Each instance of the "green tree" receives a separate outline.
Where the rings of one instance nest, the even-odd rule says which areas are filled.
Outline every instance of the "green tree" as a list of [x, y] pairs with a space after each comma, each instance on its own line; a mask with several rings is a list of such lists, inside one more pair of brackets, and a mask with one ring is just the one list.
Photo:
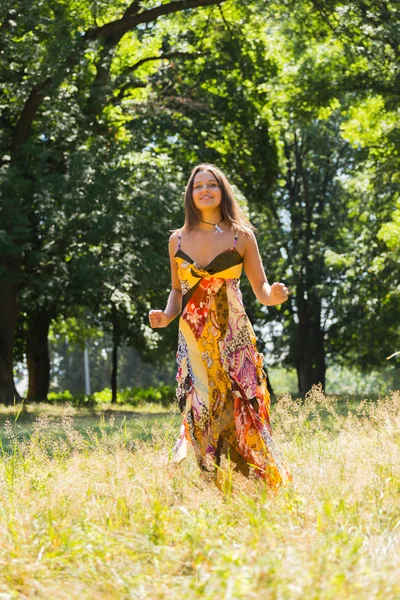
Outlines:
[[35, 192], [42, 187], [43, 177], [51, 172], [55, 175], [68, 173], [71, 156], [84, 145], [93, 148], [93, 137], [103, 136], [105, 144], [110, 143], [119, 129], [120, 104], [128, 99], [132, 107], [140, 100], [134, 91], [147, 86], [143, 79], [135, 79], [136, 71], [143, 65], [160, 60], [164, 56], [161, 45], [163, 30], [169, 26], [160, 18], [194, 8], [215, 4], [217, 0], [185, 0], [157, 5], [144, 5], [140, 2], [95, 3], [74, 0], [61, 4], [46, 2], [33, 6], [25, 0], [21, 0], [3, 15], [0, 30], [0, 45], [3, 50], [1, 100], [3, 106], [1, 143], [3, 156], [1, 184], [1, 269], [2, 295], [0, 309], [0, 401], [11, 403], [16, 394], [12, 376], [12, 357], [18, 310], [17, 287], [30, 245], [35, 243], [42, 223], [41, 215], [35, 212]]
[[[327, 353], [330, 361], [342, 362], [365, 369], [382, 364], [385, 355], [398, 337], [397, 321], [399, 312], [398, 271], [392, 256], [379, 240], [385, 233], [385, 224], [398, 197], [398, 118], [397, 114], [398, 76], [399, 10], [392, 3], [362, 2], [344, 3], [290, 2], [286, 4], [272, 3], [269, 7], [270, 29], [276, 56], [282, 56], [278, 79], [271, 82], [268, 88], [270, 101], [266, 108], [271, 116], [270, 123], [275, 122], [283, 176], [281, 197], [298, 187], [303, 197], [307, 192], [305, 185], [312, 172], [311, 164], [328, 159], [329, 170], [320, 165], [318, 186], [320, 198], [324, 197], [324, 173], [332, 172], [331, 198], [325, 197], [323, 210], [320, 215], [311, 213], [311, 236], [307, 234], [307, 219], [298, 218], [298, 211], [288, 208], [292, 225], [287, 228], [293, 248], [301, 238], [307, 263], [319, 264], [319, 276], [311, 278], [305, 290], [309, 312], [323, 325], [325, 349], [315, 353], [316, 359]], [[297, 353], [297, 361], [302, 361], [312, 345], [312, 327], [305, 328], [303, 335], [296, 335], [291, 322], [301, 317], [297, 305], [292, 316], [286, 307], [285, 334], [281, 340], [292, 350], [286, 355], [290, 365], [294, 363], [295, 340], [305, 339], [307, 347]], [[294, 284], [296, 299], [304, 295], [290, 271], [302, 272], [302, 261], [295, 254], [289, 261], [288, 275]], [[323, 136], [329, 122], [337, 131], [328, 144], [324, 143]], [[306, 131], [314, 131], [314, 144], [308, 144]], [[314, 295], [323, 311], [309, 301]], [[295, 185], [289, 185], [290, 170]], [[308, 385], [302, 387], [299, 373], [300, 390], [306, 391]], [[343, 157], [337, 162], [338, 151]], [[278, 343], [278, 352], [284, 348]]]

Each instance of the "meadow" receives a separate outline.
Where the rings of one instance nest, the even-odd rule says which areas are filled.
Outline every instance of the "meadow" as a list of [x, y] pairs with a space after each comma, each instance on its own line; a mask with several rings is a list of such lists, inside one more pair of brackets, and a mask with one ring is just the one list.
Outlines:
[[399, 599], [400, 593], [399, 539], [400, 535], [400, 392], [393, 392], [389, 397], [354, 404], [339, 403], [316, 387], [302, 400], [282, 395], [272, 409], [274, 439], [292, 467], [293, 484], [272, 495], [258, 479], [247, 479], [234, 472], [228, 461], [221, 466], [219, 488], [203, 479], [192, 455], [178, 466], [168, 462], [181, 417], [172, 410], [144, 407], [143, 412], [120, 408], [96, 414], [91, 411], [45, 407], [1, 411], [3, 448], [0, 463], [0, 600], [19, 598], [74, 599], [193, 599], [291, 599], [324, 600]]

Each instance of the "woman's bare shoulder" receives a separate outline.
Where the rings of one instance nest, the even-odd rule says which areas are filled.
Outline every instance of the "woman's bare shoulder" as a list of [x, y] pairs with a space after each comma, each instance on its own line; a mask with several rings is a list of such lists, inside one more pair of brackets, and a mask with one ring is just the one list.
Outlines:
[[255, 234], [253, 229], [249, 227], [244, 226], [237, 230], [237, 234], [240, 239], [241, 236], [244, 247], [248, 247], [246, 246], [251, 245], [257, 244]]
[[179, 236], [182, 234], [183, 228], [184, 227], [172, 231], [172, 232], [169, 238], [169, 246], [171, 250], [175, 253], [177, 249], [178, 245]]

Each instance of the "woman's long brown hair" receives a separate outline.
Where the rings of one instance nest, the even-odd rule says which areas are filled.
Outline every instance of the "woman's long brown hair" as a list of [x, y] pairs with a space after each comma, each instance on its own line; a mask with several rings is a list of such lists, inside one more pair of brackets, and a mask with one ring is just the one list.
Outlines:
[[185, 206], [185, 217], [184, 230], [192, 230], [198, 225], [201, 218], [201, 213], [197, 208], [193, 200], [193, 187], [196, 174], [201, 171], [211, 172], [216, 180], [221, 190], [221, 211], [223, 219], [238, 231], [244, 232], [255, 229], [251, 224], [245, 215], [242, 209], [236, 200], [231, 186], [227, 178], [224, 174], [217, 166], [207, 163], [196, 165], [192, 171], [186, 187], [184, 204]]

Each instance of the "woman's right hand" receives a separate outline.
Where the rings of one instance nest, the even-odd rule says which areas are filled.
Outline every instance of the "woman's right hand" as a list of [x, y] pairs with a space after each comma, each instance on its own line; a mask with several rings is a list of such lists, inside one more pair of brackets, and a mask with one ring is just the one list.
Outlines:
[[171, 321], [170, 317], [163, 311], [161, 310], [150, 310], [148, 314], [151, 328], [160, 328], [168, 326]]

